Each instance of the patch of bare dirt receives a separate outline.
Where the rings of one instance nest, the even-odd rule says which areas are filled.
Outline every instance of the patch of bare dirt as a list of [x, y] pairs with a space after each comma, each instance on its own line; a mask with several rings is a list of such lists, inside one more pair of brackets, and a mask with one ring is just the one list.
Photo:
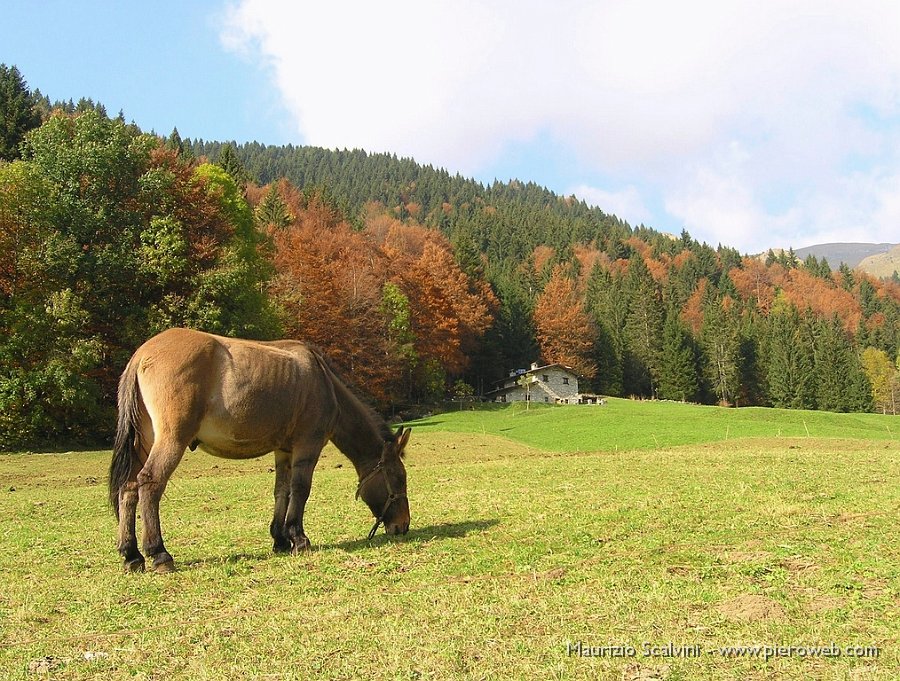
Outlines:
[[51, 656], [46, 656], [28, 662], [28, 673], [41, 676], [47, 676], [63, 667], [68, 661], [67, 659]]
[[853, 668], [849, 673], [849, 678], [853, 681], [867, 681], [877, 679], [879, 676], [877, 667], [873, 665], [862, 666]]
[[792, 573], [802, 573], [810, 571], [817, 570], [819, 566], [813, 561], [808, 558], [799, 555], [786, 557], [778, 562], [780, 566]]
[[736, 550], [732, 551], [726, 551], [723, 556], [725, 562], [733, 564], [748, 562], [767, 562], [773, 557], [773, 553], [764, 550], [756, 551], [749, 551]]
[[754, 622], [766, 620], [779, 620], [785, 618], [785, 612], [781, 605], [769, 597], [761, 595], [751, 595], [747, 594], [736, 597], [722, 603], [718, 607], [718, 611], [729, 620], [748, 622]]
[[670, 665], [661, 665], [657, 667], [649, 667], [634, 663], [630, 663], [623, 670], [622, 677], [622, 681], [654, 681], [667, 679], [669, 677]]
[[846, 598], [838, 596], [820, 594], [810, 598], [805, 605], [805, 609], [812, 614], [818, 613], [827, 612], [839, 609], [847, 605], [848, 601]]

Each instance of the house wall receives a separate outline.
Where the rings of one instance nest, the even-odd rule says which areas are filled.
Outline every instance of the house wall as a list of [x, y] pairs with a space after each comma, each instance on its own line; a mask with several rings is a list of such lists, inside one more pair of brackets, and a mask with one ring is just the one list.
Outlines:
[[[524, 374], [531, 380], [530, 391], [531, 401], [537, 403], [567, 403], [574, 404], [578, 403], [578, 382], [577, 377], [558, 368], [545, 368]], [[511, 379], [503, 384], [507, 387], [516, 386], [505, 397], [506, 402], [525, 401], [527, 393], [525, 387], [516, 385], [516, 379]], [[548, 381], [542, 380], [546, 374]]]

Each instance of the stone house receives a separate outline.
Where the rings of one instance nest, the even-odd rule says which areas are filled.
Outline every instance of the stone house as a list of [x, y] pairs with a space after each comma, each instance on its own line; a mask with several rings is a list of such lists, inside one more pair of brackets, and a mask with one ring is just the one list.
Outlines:
[[535, 363], [530, 368], [511, 371], [507, 377], [496, 383], [494, 389], [488, 392], [485, 397], [496, 402], [512, 402], [529, 400], [533, 402], [555, 404], [578, 404], [580, 400], [577, 376], [572, 369], [560, 364], [541, 366]]

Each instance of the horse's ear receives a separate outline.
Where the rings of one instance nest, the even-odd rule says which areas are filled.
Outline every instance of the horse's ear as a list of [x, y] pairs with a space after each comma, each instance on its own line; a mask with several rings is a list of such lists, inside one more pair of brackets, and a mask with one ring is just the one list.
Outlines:
[[400, 431], [398, 432], [396, 440], [397, 442], [397, 450], [402, 456], [404, 449], [408, 442], [411, 432], [411, 428], [405, 428], [405, 429], [401, 427]]

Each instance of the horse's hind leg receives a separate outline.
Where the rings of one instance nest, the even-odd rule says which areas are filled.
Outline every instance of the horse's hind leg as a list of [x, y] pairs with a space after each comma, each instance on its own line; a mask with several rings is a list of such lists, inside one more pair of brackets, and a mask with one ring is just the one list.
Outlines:
[[137, 477], [143, 532], [143, 546], [145, 554], [152, 559], [154, 570], [158, 572], [170, 572], [175, 569], [173, 558], [165, 549], [160, 525], [159, 504], [169, 479], [182, 457], [188, 443], [178, 439], [161, 437], [154, 442], [147, 460]]
[[145, 560], [138, 548], [136, 528], [136, 513], [139, 496], [138, 476], [146, 460], [146, 448], [152, 447], [153, 441], [152, 425], [145, 415], [142, 425], [136, 456], [132, 461], [132, 466], [128, 479], [119, 491], [119, 500], [118, 509], [119, 517], [118, 540], [118, 551], [123, 558], [125, 572], [143, 572], [145, 568]]
[[125, 571], [130, 572], [143, 572], [145, 564], [145, 560], [138, 547], [135, 524], [136, 520], [136, 509], [138, 502], [138, 486], [137, 477], [140, 470], [140, 462], [135, 461], [132, 466], [132, 470], [127, 482], [119, 490], [119, 526], [118, 551], [123, 558]]
[[276, 553], [287, 552], [291, 550], [292, 544], [285, 531], [285, 522], [291, 491], [291, 453], [282, 451], [275, 451], [275, 459], [274, 514], [270, 529], [270, 533], [273, 539], [273, 549]]

